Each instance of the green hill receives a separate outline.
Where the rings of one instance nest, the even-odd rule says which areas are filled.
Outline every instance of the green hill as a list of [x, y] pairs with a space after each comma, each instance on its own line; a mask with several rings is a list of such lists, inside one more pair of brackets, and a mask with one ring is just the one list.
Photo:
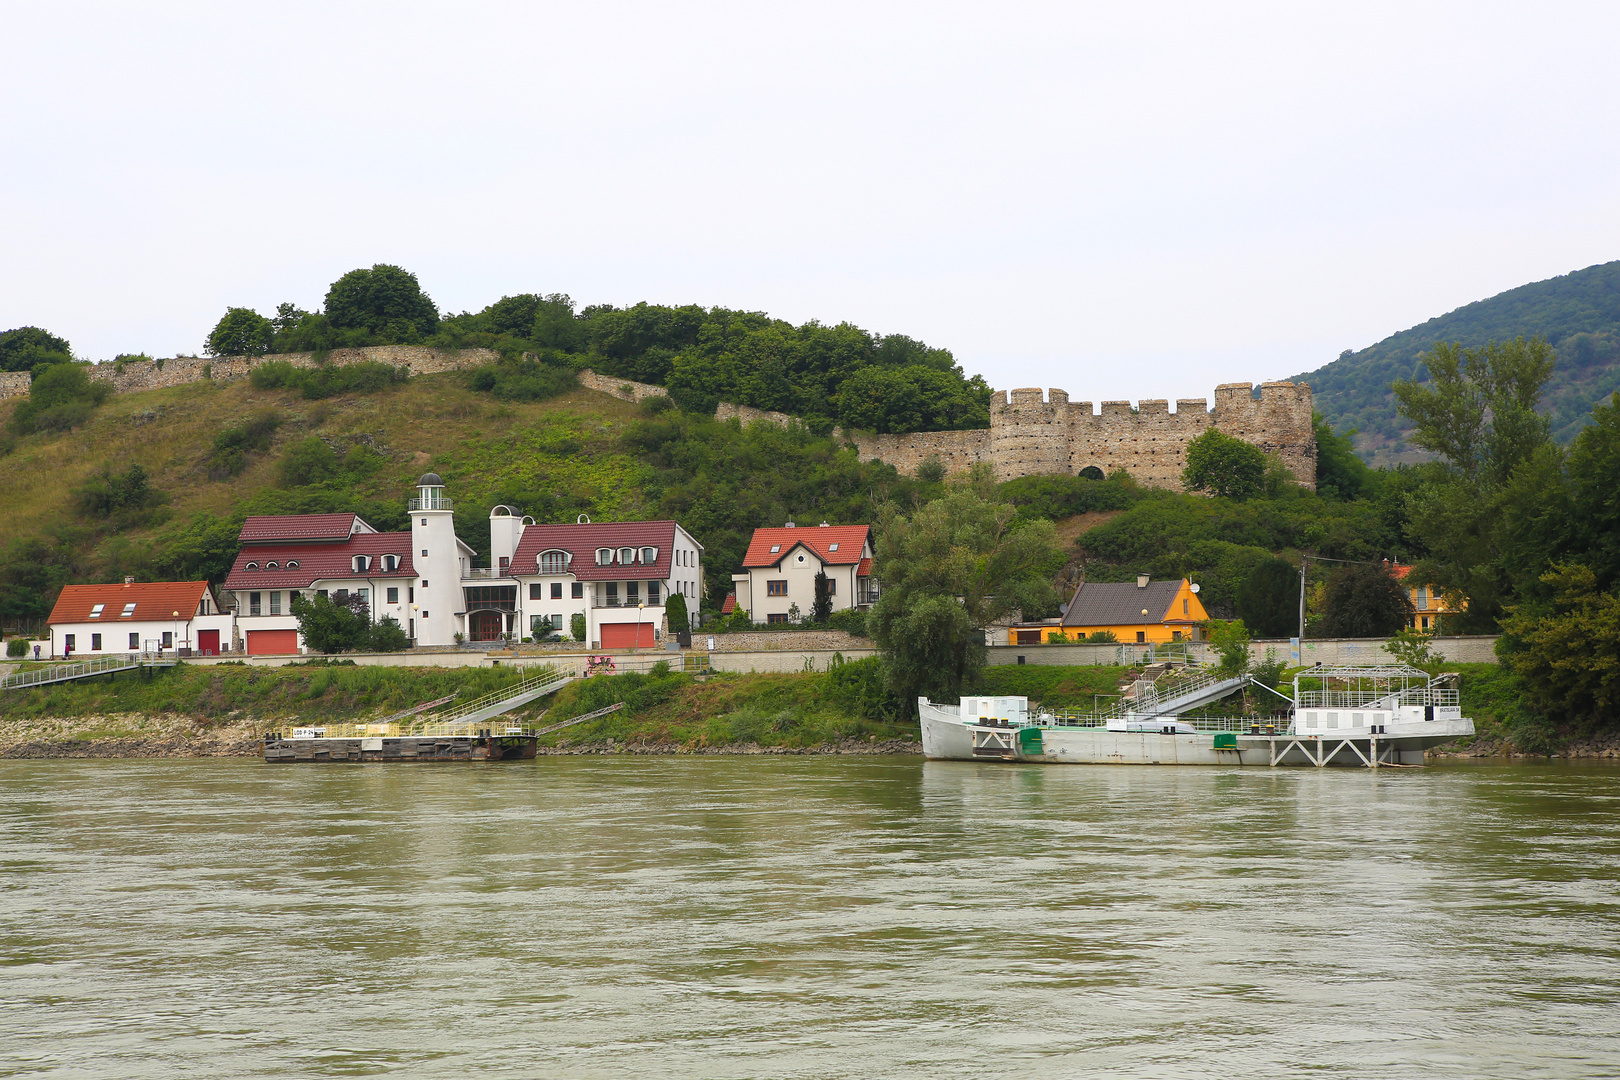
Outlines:
[[1456, 341], [1472, 347], [1515, 337], [1541, 335], [1558, 349], [1558, 365], [1543, 397], [1555, 440], [1566, 444], [1588, 420], [1593, 406], [1620, 388], [1620, 260], [1519, 287], [1468, 305], [1391, 336], [1359, 352], [1346, 351], [1334, 362], [1292, 378], [1312, 385], [1317, 407], [1337, 430], [1358, 429], [1357, 450], [1374, 465], [1418, 457], [1405, 438], [1409, 429], [1399, 417], [1390, 387], [1395, 380], [1427, 377], [1421, 355], [1438, 341]]

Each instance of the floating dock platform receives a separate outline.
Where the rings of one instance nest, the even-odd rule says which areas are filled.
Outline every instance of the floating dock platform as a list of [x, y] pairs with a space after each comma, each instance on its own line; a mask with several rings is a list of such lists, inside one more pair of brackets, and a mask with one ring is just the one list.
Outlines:
[[427, 735], [355, 737], [284, 737], [278, 733], [267, 735], [262, 744], [263, 761], [275, 763], [499, 761], [533, 759], [537, 752], [537, 735], [531, 733], [507, 734], [480, 731], [464, 735]]

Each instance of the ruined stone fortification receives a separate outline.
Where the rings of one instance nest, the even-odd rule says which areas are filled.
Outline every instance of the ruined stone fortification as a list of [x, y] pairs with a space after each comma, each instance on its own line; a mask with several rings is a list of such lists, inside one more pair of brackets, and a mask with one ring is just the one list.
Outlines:
[[[179, 357], [163, 360], [127, 362], [120, 366], [110, 362], [98, 364], [90, 369], [90, 377], [110, 382], [117, 392], [131, 392], [169, 387], [205, 380], [228, 382], [247, 377], [255, 365], [271, 361], [285, 362], [301, 367], [319, 366], [314, 353], [300, 353], [250, 357], [219, 357], [213, 358]], [[321, 362], [338, 366], [367, 362], [376, 362], [408, 367], [412, 375], [458, 370], [490, 363], [498, 359], [498, 353], [485, 349], [444, 350], [417, 346], [373, 346], [360, 348], [330, 350]]]
[[[1311, 426], [1312, 396], [1309, 386], [1287, 382], [1263, 382], [1257, 399], [1249, 382], [1218, 385], [1213, 410], [1203, 398], [1177, 400], [1174, 413], [1166, 400], [1141, 400], [1134, 409], [1127, 401], [1104, 401], [1095, 413], [1090, 402], [1069, 402], [1067, 391], [1024, 388], [993, 395], [988, 430], [879, 434], [834, 429], [833, 437], [853, 443], [863, 459], [875, 458], [911, 474], [929, 457], [937, 457], [949, 473], [959, 473], [982, 461], [990, 463], [998, 480], [1048, 473], [1076, 474], [1092, 465], [1105, 473], [1123, 468], [1142, 484], [1179, 490], [1188, 442], [1212, 427], [1249, 442], [1280, 459], [1303, 485], [1314, 488], [1316, 450]], [[249, 376], [255, 364], [276, 360], [304, 367], [318, 366], [314, 353], [262, 357], [178, 358], [94, 365], [90, 377], [110, 382], [118, 393], [155, 389], [205, 380], [232, 381]], [[495, 362], [498, 354], [488, 349], [442, 350], [411, 345], [332, 350], [320, 361], [333, 366], [371, 361], [406, 366], [413, 375], [459, 370]], [[578, 374], [583, 386], [631, 402], [667, 394], [666, 388], [598, 374], [586, 368]], [[722, 401], [715, 412], [718, 419], [789, 424], [795, 417]], [[0, 373], [0, 398], [27, 394], [28, 373]]]
[[[854, 443], [863, 459], [875, 458], [911, 474], [929, 457], [937, 457], [949, 473], [963, 473], [978, 461], [990, 462], [998, 480], [1045, 473], [1075, 474], [1092, 465], [1106, 474], [1122, 467], [1142, 484], [1180, 490], [1188, 443], [1212, 426], [1278, 457], [1304, 486], [1314, 488], [1316, 450], [1311, 426], [1312, 396], [1309, 386], [1287, 382], [1264, 382], [1256, 399], [1251, 382], [1218, 385], [1213, 410], [1206, 399], [1179, 399], [1172, 413], [1166, 400], [1142, 400], [1134, 409], [1128, 401], [1107, 401], [1095, 412], [1091, 402], [1070, 402], [1065, 390], [1018, 389], [993, 395], [989, 429], [895, 434], [833, 431], [833, 437]], [[583, 384], [632, 402], [665, 392], [664, 388], [585, 373], [580, 376]], [[723, 402], [716, 409], [716, 419], [786, 424], [795, 419], [787, 414]]]

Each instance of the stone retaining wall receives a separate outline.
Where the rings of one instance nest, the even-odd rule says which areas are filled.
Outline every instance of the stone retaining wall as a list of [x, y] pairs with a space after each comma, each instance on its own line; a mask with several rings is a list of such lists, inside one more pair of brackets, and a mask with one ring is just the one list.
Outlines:
[[0, 399], [27, 396], [30, 391], [31, 381], [31, 374], [27, 372], [2, 372], [0, 376]]

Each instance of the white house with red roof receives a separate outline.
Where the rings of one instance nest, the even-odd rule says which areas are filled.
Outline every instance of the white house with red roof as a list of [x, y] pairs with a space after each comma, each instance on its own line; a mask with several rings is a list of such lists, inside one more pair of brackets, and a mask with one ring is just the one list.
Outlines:
[[744, 572], [733, 575], [735, 606], [748, 611], [755, 623], [784, 623], [790, 620], [790, 609], [796, 607], [800, 618], [809, 618], [814, 607], [816, 575], [826, 573], [834, 611], [868, 607], [877, 600], [878, 588], [871, 575], [873, 553], [870, 525], [834, 526], [824, 522], [815, 527], [798, 527], [789, 522], [785, 527], [756, 529], [744, 559]]
[[585, 616], [587, 643], [603, 649], [653, 646], [660, 638], [667, 599], [673, 592], [685, 595], [694, 614], [703, 591], [702, 545], [674, 520], [592, 524], [583, 514], [575, 524], [538, 524], [503, 505], [491, 511], [492, 580], [516, 584], [516, 601], [525, 636], [542, 637], [553, 631], [568, 636], [575, 613]]
[[481, 611], [469, 604], [462, 588], [475, 552], [453, 534], [453, 503], [444, 496], [443, 480], [430, 472], [418, 481], [417, 497], [409, 502], [411, 527], [409, 532], [381, 533], [353, 513], [248, 517], [238, 537], [242, 546], [221, 589], [229, 594], [241, 640], [237, 647], [251, 654], [294, 654], [303, 648], [291, 609], [292, 599], [305, 594], [323, 594], [342, 602], [358, 594], [375, 622], [391, 616], [418, 645], [450, 645], [458, 632], [468, 636], [472, 618]]
[[62, 590], [47, 620], [52, 657], [91, 657], [101, 654], [179, 649], [197, 655], [216, 655], [230, 648], [232, 615], [220, 605], [208, 581], [137, 583], [128, 578], [123, 584], [68, 585]]

